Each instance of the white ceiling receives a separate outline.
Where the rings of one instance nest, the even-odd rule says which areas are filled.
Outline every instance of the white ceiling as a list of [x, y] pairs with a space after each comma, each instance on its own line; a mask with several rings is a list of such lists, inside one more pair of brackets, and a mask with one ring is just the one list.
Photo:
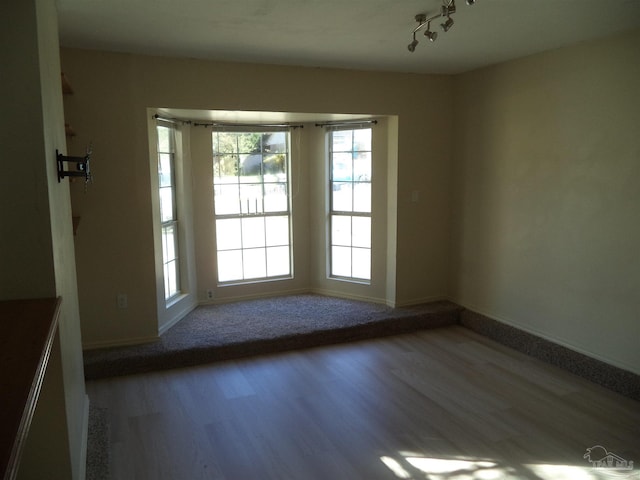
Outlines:
[[[456, 0], [455, 25], [446, 33], [440, 31], [438, 40], [432, 44], [419, 32], [420, 43], [413, 54], [407, 50], [412, 31], [417, 25], [414, 18], [417, 13], [435, 14], [439, 11], [443, 0], [57, 0], [62, 46], [157, 55], [213, 59], [227, 61], [423, 73], [458, 73], [633, 28], [640, 28], [640, 0], [478, 0], [475, 6], [467, 6], [464, 0]], [[439, 28], [439, 20], [431, 28]]]

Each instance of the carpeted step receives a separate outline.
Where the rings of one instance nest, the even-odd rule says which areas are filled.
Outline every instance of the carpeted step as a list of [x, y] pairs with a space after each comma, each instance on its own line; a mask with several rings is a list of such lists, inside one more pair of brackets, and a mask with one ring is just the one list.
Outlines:
[[452, 303], [443, 301], [407, 307], [393, 308], [373, 303], [308, 294], [247, 301], [230, 304], [203, 306], [197, 308], [161, 337], [158, 342], [135, 346], [85, 351], [85, 376], [87, 380], [203, 364], [255, 355], [259, 355], [374, 338], [457, 324], [462, 308]]

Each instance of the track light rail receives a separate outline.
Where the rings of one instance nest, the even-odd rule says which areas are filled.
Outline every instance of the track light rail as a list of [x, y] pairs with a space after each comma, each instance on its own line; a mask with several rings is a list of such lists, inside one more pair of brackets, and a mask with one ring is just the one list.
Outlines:
[[[431, 30], [431, 22], [439, 18], [445, 17], [446, 19], [440, 25], [443, 31], [446, 32], [454, 25], [454, 20], [450, 16], [456, 12], [455, 0], [443, 0], [443, 3], [439, 12], [430, 16], [425, 13], [415, 15], [415, 20], [418, 24], [411, 33], [412, 35], [412, 41], [407, 47], [410, 52], [414, 52], [419, 42], [416, 37], [416, 34], [425, 27], [424, 35], [429, 41], [433, 42], [437, 39], [438, 33]], [[474, 5], [477, 0], [466, 0], [467, 5]]]

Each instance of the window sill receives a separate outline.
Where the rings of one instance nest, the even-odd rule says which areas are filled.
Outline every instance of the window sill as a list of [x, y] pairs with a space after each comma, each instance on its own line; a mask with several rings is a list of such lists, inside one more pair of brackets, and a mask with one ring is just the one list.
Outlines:
[[295, 277], [291, 276], [279, 276], [281, 277], [265, 278], [253, 279], [249, 280], [237, 281], [231, 281], [222, 283], [218, 283], [218, 287], [222, 288], [227, 287], [248, 285], [255, 284], [273, 282], [291, 280]]
[[167, 310], [169, 309], [180, 302], [188, 297], [188, 294], [182, 293], [178, 293], [180, 294], [177, 294], [165, 301], [165, 307]]
[[366, 280], [362, 279], [354, 279], [345, 277], [329, 276], [328, 275], [327, 279], [337, 281], [360, 285], [369, 286], [371, 285], [371, 281]]

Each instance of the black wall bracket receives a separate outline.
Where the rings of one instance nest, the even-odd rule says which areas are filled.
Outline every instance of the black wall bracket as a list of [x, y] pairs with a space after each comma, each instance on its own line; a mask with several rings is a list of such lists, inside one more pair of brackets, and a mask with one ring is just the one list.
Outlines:
[[[66, 177], [83, 177], [86, 183], [92, 180], [92, 176], [90, 172], [90, 161], [91, 153], [90, 149], [84, 157], [74, 156], [66, 156], [60, 153], [56, 149], [56, 157], [58, 177], [58, 182], [61, 182], [62, 179]], [[75, 167], [75, 170], [70, 170], [72, 163]], [[65, 163], [66, 165], [67, 170], [65, 170]]]

